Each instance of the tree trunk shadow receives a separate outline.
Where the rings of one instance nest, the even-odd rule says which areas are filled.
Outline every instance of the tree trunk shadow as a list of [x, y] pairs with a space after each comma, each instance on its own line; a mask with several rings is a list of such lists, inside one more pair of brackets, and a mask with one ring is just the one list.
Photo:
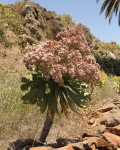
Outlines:
[[53, 148], [59, 148], [59, 145], [56, 143], [52, 143], [48, 144], [44, 143], [44, 144], [37, 141], [33, 139], [17, 139], [17, 140], [9, 144], [9, 148], [8, 146], [7, 150], [28, 150], [33, 147], [45, 146], [49, 146]]

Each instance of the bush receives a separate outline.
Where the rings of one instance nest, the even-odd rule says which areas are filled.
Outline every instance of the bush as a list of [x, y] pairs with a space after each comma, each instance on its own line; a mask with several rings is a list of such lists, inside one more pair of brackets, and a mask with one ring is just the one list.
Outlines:
[[119, 82], [116, 81], [120, 81], [119, 80], [118, 76], [117, 78], [108, 76], [104, 71], [101, 71], [100, 73], [101, 79], [100, 77], [101, 84], [97, 84], [93, 87], [93, 91], [91, 97], [91, 102], [89, 102], [93, 105], [95, 105], [95, 103], [98, 103], [100, 106], [100, 102], [102, 104], [103, 102], [107, 100], [108, 102], [108, 99], [112, 99], [118, 94], [119, 88]]
[[111, 41], [112, 46], [113, 45], [117, 45], [116, 41]]
[[18, 1], [18, 3], [17, 1], [14, 5], [14, 10], [16, 14], [21, 16], [22, 6], [23, 8], [23, 2]]
[[68, 24], [75, 24], [75, 22], [71, 15], [69, 14], [62, 14], [64, 15], [60, 15], [61, 19]]
[[2, 24], [0, 24], [0, 42], [3, 42], [5, 38], [4, 35], [4, 25]]

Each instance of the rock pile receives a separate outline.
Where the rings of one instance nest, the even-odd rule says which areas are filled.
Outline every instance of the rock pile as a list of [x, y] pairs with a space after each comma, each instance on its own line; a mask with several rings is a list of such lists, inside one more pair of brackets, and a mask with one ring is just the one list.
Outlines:
[[22, 12], [23, 17], [24, 15], [25, 20], [26, 20], [24, 25], [25, 27], [25, 34], [32, 35], [39, 41], [47, 39], [55, 39], [58, 32], [63, 31], [70, 27], [71, 26], [75, 25], [74, 24], [71, 20], [71, 23], [70, 24], [63, 22], [60, 16], [59, 16], [53, 11], [48, 11], [44, 8], [37, 4], [31, 1], [26, 1], [28, 2], [24, 2]]
[[[92, 112], [92, 114], [88, 121], [89, 127], [88, 132], [83, 134], [79, 141], [79, 142], [74, 141], [67, 139], [57, 139], [57, 144], [63, 147], [55, 149], [58, 150], [119, 150], [120, 148], [120, 99], [118, 99], [111, 103], [107, 104], [99, 108]], [[36, 148], [32, 148], [29, 150], [54, 150], [50, 147], [37, 147]]]

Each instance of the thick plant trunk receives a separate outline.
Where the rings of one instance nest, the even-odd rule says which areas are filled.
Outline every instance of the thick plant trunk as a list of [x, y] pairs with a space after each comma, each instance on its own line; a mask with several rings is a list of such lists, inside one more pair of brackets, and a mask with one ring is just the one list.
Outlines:
[[42, 130], [42, 131], [39, 141], [41, 144], [41, 145], [45, 142], [50, 130], [53, 123], [55, 113], [54, 110], [50, 113], [52, 114], [50, 114], [47, 112], [46, 118], [43, 129]]

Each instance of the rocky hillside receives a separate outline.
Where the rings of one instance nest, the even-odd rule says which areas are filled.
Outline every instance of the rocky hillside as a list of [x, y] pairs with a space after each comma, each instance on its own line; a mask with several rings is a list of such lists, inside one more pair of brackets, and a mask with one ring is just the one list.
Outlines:
[[[71, 26], [75, 24], [74, 23], [71, 18], [71, 20], [69, 19], [68, 21], [64, 16], [64, 18], [54, 13], [56, 12], [48, 11], [37, 4], [31, 1], [26, 1], [22, 2], [16, 2], [15, 5], [3, 5], [1, 4], [1, 28], [1, 39], [2, 37], [2, 33], [7, 42], [8, 40], [9, 45], [18, 42], [19, 45], [26, 41], [27, 42], [30, 44], [36, 43], [42, 40], [51, 39], [55, 39], [57, 33], [61, 31], [65, 30]], [[9, 29], [10, 30], [17, 36], [16, 38], [12, 36], [14, 42], [12, 43], [12, 39], [8, 39], [6, 33], [5, 34], [5, 29]], [[17, 38], [17, 42], [15, 39]]]
[[25, 52], [24, 48], [28, 45], [26, 44], [31, 44], [35, 43], [37, 44], [42, 41], [44, 41], [48, 39], [55, 39], [58, 32], [63, 31], [74, 25], [74, 21], [73, 21], [71, 16], [69, 15], [65, 15], [59, 16], [54, 12], [48, 11], [37, 4], [31, 1], [26, 1], [22, 2], [17, 2], [13, 5], [6, 5], [0, 4], [0, 68], [3, 69], [13, 70], [15, 69], [20, 70], [24, 69], [22, 62], [22, 56]]
[[[109, 103], [101, 107], [97, 108], [92, 112], [91, 111], [91, 116], [89, 113], [88, 116], [89, 116], [88, 121], [88, 126], [86, 123], [86, 132], [76, 140], [71, 139], [57, 139], [57, 146], [63, 148], [58, 148], [55, 150], [119, 150], [120, 146], [120, 105], [120, 97], [116, 99], [114, 99], [111, 104], [109, 101]], [[29, 149], [32, 150], [43, 150], [43, 147], [39, 147], [33, 148], [35, 147]], [[44, 147], [44, 150], [53, 150], [53, 148], [49, 147]]]
[[[54, 123], [47, 140], [50, 143], [45, 143], [44, 147], [36, 147], [41, 145], [36, 141], [39, 137], [45, 119], [45, 115], [40, 114], [39, 107], [31, 105], [24, 105], [21, 99], [23, 93], [20, 89], [21, 83], [21, 78], [23, 75], [26, 68], [23, 62], [23, 56], [25, 52], [25, 47], [29, 44], [36, 44], [49, 39], [56, 39], [56, 35], [59, 31], [63, 31], [75, 25], [75, 24], [71, 16], [66, 14], [58, 15], [54, 12], [48, 11], [44, 8], [33, 2], [28, 0], [24, 0], [24, 2], [17, 2], [13, 5], [4, 5], [0, 2], [0, 101], [1, 99], [0, 108], [0, 150], [29, 150], [55, 150], [53, 149], [62, 150], [120, 150], [120, 82], [120, 78], [112, 75], [120, 76], [120, 46], [116, 42], [106, 43], [102, 42], [98, 39], [95, 38], [87, 27], [83, 26], [85, 37], [91, 50], [91, 54], [94, 55], [97, 61], [101, 66], [101, 83], [87, 90], [91, 92], [91, 102], [87, 104], [88, 107], [84, 109], [80, 109], [80, 115], [74, 114], [71, 112], [67, 120], [64, 116], [58, 118], [58, 116], [55, 117], [55, 123]], [[109, 77], [108, 74], [113, 76]]]
[[120, 76], [120, 47], [117, 43], [113, 41], [110, 43], [106, 43], [102, 42], [99, 40], [95, 39], [93, 43], [92, 53], [93, 53], [98, 63], [100, 64], [102, 70], [103, 69], [108, 75], [110, 74]]
[[[66, 14], [62, 15], [61, 16], [52, 11], [48, 11], [44, 8], [37, 4], [31, 1], [24, 1], [22, 2], [17, 2], [13, 5], [5, 5], [1, 3], [0, 4], [0, 68], [3, 69], [9, 69], [24, 70], [24, 67], [22, 63], [22, 56], [25, 52], [25, 48], [28, 44], [39, 43], [48, 39], [56, 39], [56, 36], [58, 32], [63, 31], [70, 28], [70, 27], [75, 25], [75, 24], [71, 16]], [[106, 43], [102, 42], [94, 37], [90, 32], [89, 28], [83, 26], [84, 33], [89, 46], [91, 49], [92, 54], [96, 57], [97, 62], [101, 65], [101, 69], [103, 69], [107, 74], [120, 75], [120, 47], [116, 42]]]
[[[78, 138], [73, 138], [72, 136], [68, 136], [68, 138], [57, 138], [55, 143], [54, 144], [48, 143], [43, 146], [38, 146], [41, 144], [40, 143], [36, 141], [31, 139], [22, 141], [23, 140], [18, 140], [13, 142], [9, 145], [10, 147], [6, 150], [13, 150], [11, 149], [18, 150], [28, 150], [26, 149], [33, 150], [119, 150], [120, 148], [120, 116], [119, 118], [120, 112], [120, 97], [118, 96], [113, 99], [109, 99], [109, 101], [106, 100], [101, 103], [95, 105], [94, 108], [90, 109], [82, 110], [84, 115], [84, 116], [81, 121], [80, 116], [78, 117], [74, 116], [76, 119], [76, 124], [79, 124], [77, 127], [77, 132], [72, 133]], [[83, 133], [79, 130], [81, 130], [80, 125], [82, 123], [83, 123], [84, 121], [84, 125], [82, 128]], [[61, 127], [63, 135], [62, 136], [64, 135], [64, 130], [65, 126], [64, 126], [62, 127]], [[68, 129], [72, 127], [70, 123], [68, 127]], [[79, 132], [81, 133], [83, 134], [79, 134]]]

